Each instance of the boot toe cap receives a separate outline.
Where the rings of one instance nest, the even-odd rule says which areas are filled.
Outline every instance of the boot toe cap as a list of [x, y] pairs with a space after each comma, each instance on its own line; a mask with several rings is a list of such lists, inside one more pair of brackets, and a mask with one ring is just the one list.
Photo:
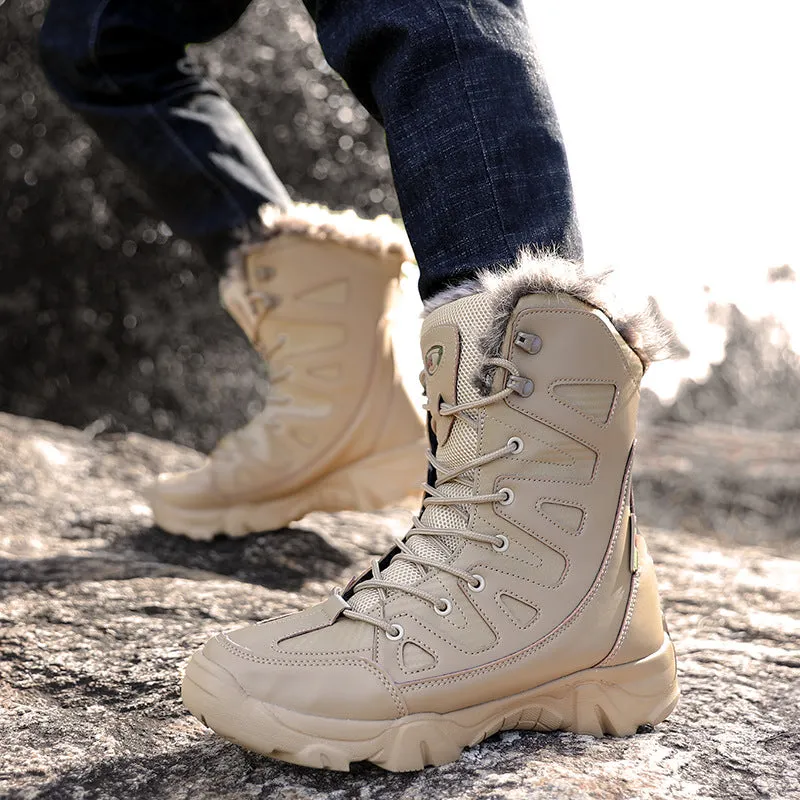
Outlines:
[[202, 657], [231, 675], [246, 696], [275, 707], [318, 717], [371, 720], [394, 719], [403, 713], [403, 704], [389, 677], [366, 657], [350, 652], [287, 652], [272, 645], [273, 634], [266, 634], [267, 625], [253, 625], [214, 636], [202, 649]]
[[153, 507], [160, 503], [189, 509], [212, 507], [218, 500], [218, 491], [215, 484], [211, 462], [207, 461], [200, 469], [176, 473], [162, 473], [143, 493]]

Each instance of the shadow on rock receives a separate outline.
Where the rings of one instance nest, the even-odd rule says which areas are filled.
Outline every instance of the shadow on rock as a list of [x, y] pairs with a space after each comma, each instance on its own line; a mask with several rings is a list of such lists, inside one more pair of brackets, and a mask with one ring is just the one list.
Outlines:
[[19, 583], [42, 587], [46, 585], [60, 586], [88, 582], [119, 581], [140, 578], [165, 577], [191, 577], [182, 569], [177, 569], [173, 566], [132, 561], [119, 557], [109, 559], [108, 554], [101, 552], [89, 552], [85, 554], [62, 554], [36, 558], [0, 559], [0, 573], [2, 577], [0, 584], [0, 598], [13, 591], [12, 586]]
[[252, 534], [242, 538], [217, 537], [208, 543], [169, 534], [155, 526], [116, 539], [110, 547], [117, 552], [134, 552], [141, 561], [142, 554], [161, 565], [176, 565], [192, 570], [211, 572], [274, 589], [289, 591], [299, 590], [308, 579], [331, 581], [339, 578], [343, 569], [353, 563], [350, 555], [330, 543], [316, 532], [298, 527], [269, 532]]
[[276, 590], [299, 591], [308, 580], [336, 581], [352, 562], [350, 555], [334, 546], [314, 531], [296, 528], [251, 535], [242, 539], [219, 537], [211, 542], [198, 542], [168, 534], [156, 527], [115, 533], [100, 547], [74, 552], [39, 557], [0, 559], [0, 572], [5, 590], [0, 588], [1, 597], [15, 584], [22, 583], [35, 586], [76, 584], [90, 582], [172, 577], [203, 580], [213, 573]]
[[11, 793], [10, 800], [41, 798], [110, 797], [122, 799], [147, 797], [156, 800], [181, 796], [219, 799], [244, 797], [260, 798], [291, 797], [300, 800], [316, 800], [334, 795], [346, 798], [375, 797], [390, 800], [412, 797], [472, 796], [478, 787], [499, 782], [507, 789], [515, 784], [523, 788], [524, 776], [532, 761], [552, 758], [569, 759], [586, 755], [595, 748], [603, 749], [603, 742], [565, 734], [543, 734], [526, 732], [493, 736], [479, 747], [468, 749], [459, 761], [440, 767], [428, 767], [422, 772], [390, 773], [368, 763], [353, 763], [350, 773], [316, 770], [272, 760], [250, 752], [210, 734], [187, 746], [154, 756], [129, 756], [107, 760], [84, 769], [70, 771], [32, 793]]

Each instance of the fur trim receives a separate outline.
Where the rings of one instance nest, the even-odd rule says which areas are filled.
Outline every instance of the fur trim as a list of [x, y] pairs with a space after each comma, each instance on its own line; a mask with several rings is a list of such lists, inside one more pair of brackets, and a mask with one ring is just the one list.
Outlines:
[[427, 317], [431, 312], [444, 305], [467, 296], [486, 291], [484, 286], [480, 277], [478, 278], [470, 279], [456, 285], [447, 287], [432, 297], [423, 302], [423, 318]]
[[247, 237], [246, 241], [230, 250], [227, 255], [226, 269], [219, 282], [222, 303], [246, 330], [248, 323], [243, 318], [245, 304], [243, 298], [249, 290], [245, 267], [248, 255], [259, 250], [268, 241], [282, 235], [291, 235], [323, 241], [329, 241], [384, 257], [400, 256], [406, 263], [415, 261], [405, 230], [386, 214], [373, 219], [361, 218], [352, 210], [334, 212], [322, 205], [295, 203], [284, 209], [267, 203], [260, 208], [260, 225], [256, 222], [241, 231], [242, 237]]
[[405, 231], [386, 214], [373, 219], [360, 218], [353, 210], [333, 211], [321, 205], [297, 203], [284, 210], [272, 205], [265, 205], [259, 210], [263, 228], [263, 238], [267, 240], [280, 235], [292, 234], [313, 239], [336, 242], [356, 249], [382, 255], [399, 255], [406, 261], [414, 261], [413, 253]]
[[[645, 370], [655, 360], [667, 358], [676, 353], [674, 336], [652, 296], [643, 308], [632, 310], [623, 308], [608, 285], [609, 271], [592, 274], [585, 272], [581, 265], [554, 255], [522, 251], [515, 266], [500, 271], [484, 270], [475, 278], [445, 289], [424, 303], [425, 316], [446, 303], [480, 292], [490, 293], [494, 310], [494, 317], [489, 329], [482, 338], [481, 345], [485, 358], [498, 357], [501, 353], [509, 319], [520, 299], [529, 294], [569, 295], [603, 312], [609, 319], [622, 337], [640, 359]], [[491, 390], [494, 367], [484, 364], [475, 379], [482, 392], [487, 393]]]

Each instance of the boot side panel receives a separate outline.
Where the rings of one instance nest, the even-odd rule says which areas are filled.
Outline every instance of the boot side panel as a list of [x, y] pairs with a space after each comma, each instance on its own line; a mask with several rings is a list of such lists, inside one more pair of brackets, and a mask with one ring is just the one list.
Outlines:
[[[484, 654], [482, 665], [472, 669], [463, 669], [416, 681], [395, 675], [410, 713], [429, 711], [443, 713], [523, 692], [564, 676], [595, 666], [606, 656], [618, 635], [627, 609], [631, 582], [628, 568], [629, 556], [624, 532], [627, 528], [628, 512], [624, 507], [619, 514], [606, 556], [600, 564], [596, 580], [574, 610], [547, 634], [532, 641], [529, 634], [518, 638], [518, 642], [532, 642], [526, 646], [488, 663]], [[389, 666], [389, 659], [384, 657], [384, 669]], [[434, 652], [441, 653], [441, 646]]]
[[638, 570], [632, 577], [628, 606], [623, 623], [613, 647], [607, 657], [601, 662], [600, 666], [611, 666], [623, 664], [645, 658], [659, 649], [664, 639], [664, 625], [654, 564], [648, 552], [644, 537], [636, 535], [636, 544], [638, 559]]
[[[498, 557], [475, 545], [465, 545], [457, 557], [457, 566], [486, 577], [486, 591], [467, 597], [449, 620], [416, 627], [410, 607], [404, 623], [408, 634], [437, 656], [436, 676], [408, 682], [408, 675], [395, 675], [404, 685], [410, 709], [434, 708], [442, 711], [521, 691], [601, 662], [612, 648], [623, 623], [631, 586], [628, 538], [630, 454], [634, 439], [641, 365], [603, 315], [573, 299], [532, 296], [521, 301], [509, 325], [504, 356], [513, 360], [522, 375], [533, 380], [536, 388], [529, 398], [515, 394], [487, 411], [480, 424], [481, 453], [502, 448], [513, 435], [524, 441], [523, 451], [475, 470], [475, 488], [480, 495], [509, 487], [516, 498], [510, 504], [479, 505], [469, 526], [477, 532], [501, 534], [510, 540], [509, 550]], [[602, 420], [566, 403], [550, 389], [565, 383], [614, 385], [614, 398]], [[542, 348], [530, 355], [513, 345], [517, 334], [524, 329], [541, 337]], [[520, 609], [520, 602], [533, 610], [534, 620], [521, 624], [505, 613], [509, 606]], [[392, 619], [404, 609], [386, 607]], [[438, 587], [421, 585], [435, 593]]]
[[[571, 615], [599, 580], [601, 564], [611, 571], [616, 594], [623, 594], [626, 603], [630, 576], [624, 553], [628, 510], [624, 487], [629, 479], [630, 457], [635, 435], [641, 366], [628, 360], [629, 349], [602, 315], [570, 298], [532, 296], [521, 301], [509, 324], [505, 356], [513, 360], [523, 376], [534, 381], [534, 391], [528, 398], [513, 393], [495, 415], [486, 415], [483, 450], [502, 447], [510, 436], [517, 435], [526, 447], [519, 455], [493, 463], [479, 472], [479, 492], [492, 492], [506, 486], [514, 492], [515, 501], [508, 505], [496, 504], [493, 521], [482, 505], [474, 523], [478, 531], [483, 524], [500, 521], [503, 533], [537, 553], [543, 563], [527, 587], [528, 596], [541, 611], [534, 634], [545, 637]], [[596, 643], [596, 649], [576, 648], [588, 659], [605, 657], [615, 638], [625, 609], [617, 610], [615, 600], [616, 628], [605, 643], [593, 636], [588, 640]], [[532, 355], [514, 344], [521, 332], [540, 336], [541, 349]], [[613, 390], [603, 414], [598, 414], [593, 389], [601, 398], [609, 387]], [[564, 386], [577, 387], [568, 404], [557, 390]], [[608, 621], [610, 607], [601, 616]], [[611, 553], [612, 563], [605, 563]]]
[[367, 455], [384, 428], [386, 409], [391, 405], [395, 374], [386, 318], [387, 307], [401, 263], [399, 259], [356, 250], [336, 243], [303, 240], [294, 236], [280, 236], [247, 263], [254, 276], [272, 270], [264, 289], [281, 299], [278, 306], [264, 314], [257, 337], [267, 348], [283, 336], [287, 339], [270, 361], [271, 371], [291, 370], [288, 378], [277, 386], [279, 392], [292, 397], [291, 413], [277, 415], [275, 424], [262, 439], [259, 470], [232, 474], [225, 471], [218, 476], [227, 495], [238, 502], [253, 502], [289, 493], [328, 473]]

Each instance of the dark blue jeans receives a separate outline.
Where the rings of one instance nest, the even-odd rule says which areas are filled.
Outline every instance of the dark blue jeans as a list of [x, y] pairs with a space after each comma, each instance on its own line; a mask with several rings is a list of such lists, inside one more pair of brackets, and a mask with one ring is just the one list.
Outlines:
[[[582, 254], [566, 157], [552, 102], [532, 45], [520, 0], [306, 0], [327, 60], [385, 129], [401, 211], [420, 266], [422, 299], [487, 267], [511, 263], [523, 246], [542, 246], [578, 260]], [[257, 228], [257, 209], [263, 202], [286, 206], [288, 195], [255, 139], [219, 88], [186, 55], [186, 43], [208, 41], [234, 25], [249, 3], [244, 0], [51, 0], [41, 35], [42, 64], [55, 88], [95, 129], [109, 148], [142, 177], [154, 201], [175, 233], [199, 243], [211, 264], [223, 269], [225, 252]]]

